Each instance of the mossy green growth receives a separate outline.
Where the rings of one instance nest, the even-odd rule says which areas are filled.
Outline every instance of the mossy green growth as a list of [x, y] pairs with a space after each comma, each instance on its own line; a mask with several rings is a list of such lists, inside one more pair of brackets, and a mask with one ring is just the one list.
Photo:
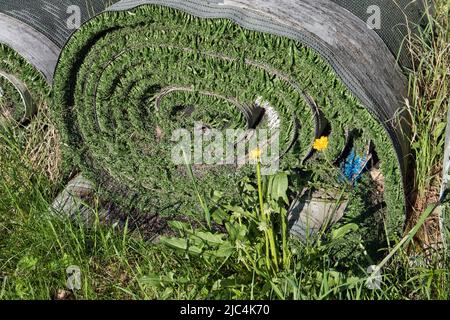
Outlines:
[[[400, 230], [404, 217], [404, 193], [396, 154], [385, 130], [343, 84], [330, 66], [315, 52], [298, 41], [269, 34], [247, 30], [226, 19], [201, 19], [174, 9], [152, 5], [145, 5], [126, 12], [107, 12], [91, 20], [75, 33], [63, 50], [55, 76], [53, 109], [63, 137], [66, 157], [99, 185], [104, 193], [127, 208], [134, 208], [150, 213], [181, 214], [183, 210], [197, 210], [195, 195], [183, 165], [174, 164], [170, 156], [174, 145], [171, 137], [174, 129], [183, 128], [193, 135], [196, 121], [223, 132], [229, 128], [246, 130], [251, 127], [247, 111], [253, 109], [258, 101], [265, 101], [279, 122], [280, 134], [280, 169], [304, 168], [304, 158], [311, 153], [314, 139], [318, 137], [315, 126], [315, 113], [311, 104], [318, 106], [330, 123], [334, 134], [330, 135], [331, 143], [337, 151], [344, 144], [342, 134], [347, 130], [361, 130], [374, 142], [386, 180], [385, 198], [388, 208], [387, 224], [391, 230]], [[198, 183], [207, 194], [213, 190], [222, 192], [224, 198], [239, 197], [238, 184], [244, 176], [253, 176], [253, 165], [235, 166], [194, 165], [194, 173]], [[327, 165], [326, 160], [318, 158], [306, 164], [309, 169], [318, 164]]]

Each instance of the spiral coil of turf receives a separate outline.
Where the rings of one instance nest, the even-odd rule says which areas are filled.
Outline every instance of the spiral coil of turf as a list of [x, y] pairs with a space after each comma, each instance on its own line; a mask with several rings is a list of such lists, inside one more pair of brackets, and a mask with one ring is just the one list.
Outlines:
[[[315, 166], [334, 166], [353, 136], [355, 149], [363, 150], [373, 144], [385, 178], [385, 200], [388, 207], [387, 224], [391, 230], [400, 230], [405, 216], [409, 145], [409, 128], [407, 116], [403, 110], [403, 100], [407, 94], [406, 81], [396, 60], [407, 66], [407, 57], [402, 49], [404, 35], [392, 26], [406, 17], [419, 25], [422, 4], [402, 1], [395, 7], [388, 6], [383, 0], [372, 1], [391, 15], [381, 30], [370, 30], [365, 23], [366, 17], [361, 2], [320, 0], [288, 1], [230, 0], [218, 1], [196, 0], [175, 1], [167, 0], [153, 1], [121, 0], [99, 15], [106, 5], [104, 1], [91, 1], [91, 6], [76, 2], [82, 9], [84, 24], [75, 32], [65, 28], [65, 8], [50, 1], [39, 1], [27, 6], [22, 1], [5, 1], [0, 7], [0, 20], [14, 19], [20, 25], [40, 35], [31, 47], [25, 48], [17, 41], [0, 34], [0, 41], [9, 45], [2, 51], [28, 61], [53, 87], [53, 109], [64, 141], [63, 148], [68, 160], [95, 182], [106, 195], [126, 208], [136, 208], [143, 212], [171, 213], [197, 209], [187, 167], [171, 160], [174, 143], [171, 138], [175, 129], [186, 128], [193, 136], [199, 123], [222, 132], [228, 129], [271, 129], [270, 113], [276, 117], [280, 134], [280, 168], [314, 170]], [[199, 164], [192, 167], [195, 180], [206, 190], [218, 190], [227, 198], [239, 197], [237, 185], [245, 177], [253, 174], [253, 166], [230, 164], [218, 166]], [[326, 135], [330, 142], [321, 154], [313, 151], [314, 141]], [[13, 101], [18, 101], [18, 95], [11, 94]]]

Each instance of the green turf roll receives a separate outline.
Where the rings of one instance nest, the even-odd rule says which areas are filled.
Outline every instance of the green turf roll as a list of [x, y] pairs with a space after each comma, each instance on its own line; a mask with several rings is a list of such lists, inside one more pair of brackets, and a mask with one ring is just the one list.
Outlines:
[[5, 45], [0, 43], [0, 118], [3, 123], [8, 123], [23, 124], [30, 120], [36, 113], [39, 105], [43, 99], [47, 99], [49, 96], [50, 89], [43, 76], [30, 64], [22, 57], [12, 49]]
[[[310, 1], [298, 2], [287, 1], [273, 2], [237, 1], [232, 4], [190, 0], [186, 1], [123, 1], [86, 23], [73, 35], [64, 48], [56, 69], [54, 81], [54, 112], [63, 138], [66, 158], [81, 169], [86, 177], [93, 180], [107, 196], [126, 208], [166, 215], [200, 210], [188, 168], [183, 163], [174, 163], [171, 157], [174, 146], [173, 131], [183, 127], [193, 136], [196, 130], [244, 130], [266, 128], [273, 137], [279, 132], [280, 170], [297, 170], [312, 172], [329, 167], [339, 173], [339, 160], [348, 144], [363, 158], [369, 144], [374, 146], [385, 180], [384, 198], [388, 208], [386, 219], [389, 230], [401, 230], [405, 214], [404, 179], [407, 166], [407, 127], [401, 127], [397, 119], [404, 90], [404, 81], [395, 68], [395, 60], [387, 48], [373, 45], [382, 42], [375, 33], [364, 28], [364, 23], [334, 3], [324, 1], [334, 15], [345, 18], [349, 26], [348, 38], [325, 45], [323, 40], [316, 39], [310, 34], [313, 30], [319, 38], [327, 36], [321, 28], [304, 31], [301, 26], [282, 21], [282, 14], [289, 14], [289, 6], [304, 6], [327, 18]], [[240, 198], [238, 183], [245, 177], [254, 175], [254, 165], [226, 164], [222, 165], [194, 164], [191, 169], [201, 192], [220, 191], [223, 200]], [[380, 55], [367, 65], [353, 66], [371, 55], [360, 48], [356, 61], [344, 61], [339, 57], [349, 57], [344, 41], [359, 35]], [[329, 140], [321, 152], [313, 149], [316, 140], [325, 137]], [[278, 20], [271, 16], [270, 3], [281, 8]], [[248, 11], [243, 5], [256, 6]], [[373, 67], [373, 75], [368, 76], [368, 70]], [[330, 47], [342, 45], [337, 51]], [[376, 65], [387, 61], [383, 68]]]
[[5, 0], [0, 3], [0, 110], [3, 120], [8, 121], [12, 120], [19, 123], [26, 123], [36, 112], [42, 100], [48, 98], [53, 78], [55, 66], [62, 47], [75, 29], [74, 22], [82, 23], [103, 10], [115, 1], [92, 0], [88, 1], [83, 0], [75, 1], [64, 0], [60, 1], [41, 1]]

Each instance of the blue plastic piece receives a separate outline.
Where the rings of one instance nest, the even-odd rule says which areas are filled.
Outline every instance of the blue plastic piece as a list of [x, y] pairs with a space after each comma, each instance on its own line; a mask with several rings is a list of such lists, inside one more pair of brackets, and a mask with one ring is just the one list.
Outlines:
[[347, 181], [352, 183], [356, 183], [361, 176], [361, 174], [367, 164], [366, 157], [361, 157], [357, 155], [356, 154], [354, 148], [350, 153], [341, 167], [343, 175]]

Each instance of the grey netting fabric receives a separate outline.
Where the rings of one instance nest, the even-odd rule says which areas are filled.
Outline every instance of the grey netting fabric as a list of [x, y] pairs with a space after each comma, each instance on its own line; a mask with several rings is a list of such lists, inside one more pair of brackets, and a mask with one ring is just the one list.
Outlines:
[[0, 3], [0, 12], [17, 19], [32, 27], [44, 35], [61, 48], [63, 47], [69, 37], [75, 30], [67, 25], [67, 21], [71, 14], [70, 10], [71, 6], [78, 6], [81, 14], [81, 22], [86, 21], [117, 1], [115, 0], [54, 0], [2, 0]]
[[[70, 35], [74, 30], [67, 27], [67, 19], [69, 15], [67, 11], [69, 7], [75, 5], [79, 7], [81, 12], [81, 20], [86, 21], [119, 0], [63, 0], [59, 1], [51, 0], [35, 0], [31, 1], [25, 0], [2, 0], [0, 3], [0, 12], [15, 18], [31, 26], [44, 35], [60, 47], [64, 45]], [[404, 65], [409, 66], [410, 62], [407, 53], [402, 47], [407, 30], [407, 25], [413, 27], [421, 23], [423, 14], [423, 0], [331, 0], [348, 10], [366, 22], [373, 13], [367, 9], [374, 5], [379, 7], [381, 11], [381, 28], [375, 30], [383, 40], [394, 55], [399, 57], [399, 61]], [[204, 1], [206, 2], [217, 3], [224, 2], [219, 0]]]
[[380, 10], [381, 25], [379, 29], [374, 29], [383, 40], [390, 50], [403, 66], [410, 66], [411, 62], [407, 52], [404, 47], [404, 40], [408, 33], [408, 26], [412, 31], [423, 22], [424, 12], [424, 5], [423, 0], [331, 0], [345, 8], [360, 18], [364, 21], [368, 20], [374, 12], [372, 8], [378, 9], [372, 6], [377, 6]]
[[69, 0], [55, 1], [35, 0], [31, 1], [25, 0], [0, 0], [0, 44], [6, 45], [17, 53], [43, 75], [47, 83], [51, 84], [53, 81], [53, 74], [60, 52], [72, 33], [79, 27], [77, 24], [82, 24], [118, 0]]
[[[69, 19], [71, 15], [73, 6], [77, 6], [80, 11], [81, 23], [85, 22], [119, 0], [63, 0], [59, 1], [51, 0], [1, 0], [0, 5], [0, 13], [19, 21], [43, 35], [44, 47], [48, 47], [45, 41], [49, 40], [58, 48], [62, 48], [75, 29], [67, 25]], [[362, 20], [367, 21], [373, 13], [369, 8], [376, 6], [380, 8], [381, 20], [380, 29], [375, 30], [402, 66], [411, 67], [411, 62], [404, 46], [404, 41], [408, 26], [412, 28], [421, 23], [423, 14], [423, 0], [330, 0], [346, 9]], [[45, 60], [44, 54], [26, 52], [19, 43], [13, 42], [0, 32], [0, 42], [12, 47], [28, 60], [33, 59], [33, 54], [38, 56], [38, 62], [30, 61], [33, 65], [40, 64]], [[45, 67], [41, 66], [37, 69], [46, 76], [48, 82], [52, 83], [54, 57], [52, 57]], [[223, 3], [223, 0], [205, 0], [204, 3]], [[18, 36], [16, 40], [20, 42], [21, 27], [14, 31]], [[42, 47], [42, 44], [34, 44], [34, 46]], [[7, 25], [11, 21], [4, 21]]]

